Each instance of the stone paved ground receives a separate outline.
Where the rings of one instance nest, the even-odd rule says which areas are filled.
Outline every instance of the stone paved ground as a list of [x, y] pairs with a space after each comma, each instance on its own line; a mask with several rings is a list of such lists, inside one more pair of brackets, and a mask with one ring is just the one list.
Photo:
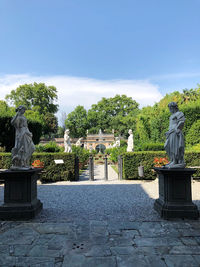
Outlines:
[[[93, 198], [100, 193], [107, 199], [111, 191], [105, 188], [112, 186], [122, 187], [123, 191], [118, 190], [116, 196], [121, 202], [124, 198], [128, 201], [132, 192], [137, 195], [131, 195], [133, 199], [141, 195], [140, 200], [144, 205], [148, 203], [145, 199], [154, 200], [157, 196], [157, 182], [118, 182], [114, 178], [105, 185], [104, 181], [99, 179], [102, 175], [102, 168], [98, 170], [99, 174], [98, 179], [94, 182], [93, 186], [85, 179], [73, 185], [68, 183], [58, 183], [57, 188], [66, 188], [67, 184], [70, 189], [65, 194], [65, 208], [61, 202], [64, 213], [69, 212], [70, 216], [64, 220], [66, 215], [55, 219], [53, 216], [48, 219], [43, 213], [44, 217], [40, 215], [34, 220], [26, 222], [14, 222], [0, 221], [0, 266], [26, 266], [44, 266], [93, 267], [97, 266], [108, 267], [116, 266], [117, 267], [137, 267], [149, 266], [153, 267], [166, 266], [183, 266], [187, 267], [194, 266], [200, 266], [200, 222], [187, 220], [167, 221], [162, 220], [156, 215], [149, 217], [150, 212], [154, 214], [152, 205], [153, 201], [149, 201], [149, 210], [146, 219], [138, 221], [134, 216], [129, 215], [130, 210], [125, 211], [128, 206], [121, 207], [120, 203], [115, 210], [111, 204], [107, 210], [105, 205], [96, 206], [103, 209], [102, 213], [98, 210], [96, 214], [91, 215], [90, 211], [84, 210], [90, 218], [85, 218], [81, 212], [80, 218], [70, 210], [72, 206], [68, 201], [71, 190], [74, 197], [77, 192], [75, 189], [81, 186], [85, 188], [103, 186], [101, 191], [95, 191]], [[39, 197], [44, 203], [44, 212], [47, 208], [50, 213], [53, 201], [60, 198], [61, 189], [57, 192], [56, 185], [52, 186], [56, 195], [50, 202], [49, 207], [45, 197], [54, 197], [50, 194], [44, 192], [49, 190], [50, 185], [39, 185]], [[198, 198], [200, 182], [193, 182], [193, 196], [198, 205]], [[135, 191], [129, 190], [128, 187], [144, 188], [138, 196]], [[99, 215], [108, 212], [111, 208], [112, 217]], [[117, 214], [121, 209], [124, 217]], [[112, 195], [110, 201], [115, 202], [114, 195]], [[0, 195], [2, 201], [2, 186], [1, 186]], [[52, 206], [52, 213], [57, 214]], [[140, 206], [141, 214], [144, 207]], [[135, 209], [130, 209], [133, 214]], [[83, 208], [80, 200], [79, 205]], [[87, 194], [92, 194], [90, 190]], [[87, 205], [87, 201], [82, 204]], [[88, 195], [83, 194], [85, 198]], [[136, 187], [139, 183], [140, 187]], [[133, 205], [130, 201], [129, 205]]]

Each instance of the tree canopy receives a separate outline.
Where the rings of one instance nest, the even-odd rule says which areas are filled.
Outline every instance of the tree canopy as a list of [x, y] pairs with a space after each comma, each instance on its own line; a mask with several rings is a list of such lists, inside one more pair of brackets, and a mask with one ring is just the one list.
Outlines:
[[28, 109], [32, 110], [37, 111], [41, 114], [51, 113], [55, 114], [58, 110], [58, 105], [54, 103], [57, 99], [57, 91], [56, 87], [52, 86], [47, 86], [43, 83], [36, 83], [36, 82], [33, 84], [28, 84], [20, 85], [16, 90], [12, 90], [11, 93], [6, 96], [6, 99], [16, 106], [14, 107], [20, 106], [18, 105], [23, 105]]
[[89, 132], [97, 132], [101, 129], [110, 132], [114, 129], [117, 134], [125, 134], [129, 128], [130, 123], [134, 125], [136, 116], [139, 111], [139, 104], [134, 100], [132, 98], [125, 95], [117, 95], [112, 98], [107, 98], [103, 97], [97, 104], [92, 105], [91, 110], [90, 108], [88, 112], [88, 116]]
[[86, 131], [88, 128], [87, 116], [87, 112], [84, 107], [79, 105], [72, 112], [67, 115], [67, 119], [65, 121], [65, 127], [70, 130], [70, 136], [77, 138], [81, 137], [86, 136]]

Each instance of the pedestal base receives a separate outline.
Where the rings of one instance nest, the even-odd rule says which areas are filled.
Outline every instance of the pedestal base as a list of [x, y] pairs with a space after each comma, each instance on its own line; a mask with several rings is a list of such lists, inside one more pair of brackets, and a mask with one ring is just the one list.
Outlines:
[[175, 218], [179, 218], [198, 219], [199, 217], [199, 212], [197, 206], [192, 202], [191, 191], [191, 175], [196, 171], [192, 169], [170, 169], [154, 168], [158, 174], [159, 184], [159, 199], [156, 200], [154, 204], [154, 209], [165, 219]]
[[42, 210], [43, 204], [37, 199], [36, 203], [30, 204], [29, 203], [25, 204], [26, 203], [20, 204], [5, 204], [1, 206], [0, 207], [0, 219], [7, 220], [25, 220], [32, 219]]
[[0, 208], [0, 219], [7, 220], [22, 220], [31, 219], [35, 217], [41, 210], [43, 205], [37, 198], [37, 181], [39, 177], [39, 173], [42, 169], [32, 169], [25, 171], [19, 171], [7, 170], [0, 173], [0, 177], [5, 180], [4, 193], [4, 204]]

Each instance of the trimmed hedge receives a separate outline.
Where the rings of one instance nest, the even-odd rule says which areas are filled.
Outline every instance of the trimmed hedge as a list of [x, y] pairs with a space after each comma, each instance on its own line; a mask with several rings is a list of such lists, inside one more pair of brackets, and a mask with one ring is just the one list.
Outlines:
[[141, 145], [141, 151], [164, 151], [164, 143], [145, 143]]
[[[42, 172], [40, 180], [43, 182], [47, 182], [66, 181], [74, 181], [78, 179], [75, 175], [75, 154], [73, 153], [33, 153], [31, 160], [31, 164], [34, 160], [38, 159], [43, 162], [44, 162], [44, 168]], [[1, 169], [5, 169], [10, 168], [11, 164], [11, 153], [0, 153], [0, 167]], [[65, 164], [55, 164], [54, 160], [56, 159], [63, 159], [64, 163]]]
[[[156, 178], [156, 174], [152, 170], [154, 166], [153, 162], [155, 157], [166, 157], [166, 152], [162, 151], [148, 151], [146, 152], [132, 152], [124, 153], [123, 156], [123, 175], [124, 179], [132, 180], [136, 179], [152, 179], [152, 180]], [[200, 166], [200, 152], [185, 152], [185, 161], [187, 165], [186, 167], [191, 167]], [[144, 166], [144, 174], [146, 176], [142, 178], [138, 176], [138, 166], [141, 166], [140, 165]], [[197, 172], [193, 175], [194, 179], [196, 177], [200, 177], [200, 169], [197, 169]]]

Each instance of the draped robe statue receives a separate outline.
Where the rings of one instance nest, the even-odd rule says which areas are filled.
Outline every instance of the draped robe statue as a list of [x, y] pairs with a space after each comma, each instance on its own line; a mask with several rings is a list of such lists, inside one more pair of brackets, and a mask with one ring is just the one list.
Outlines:
[[65, 132], [64, 137], [64, 145], [65, 149], [64, 152], [68, 152], [66, 153], [72, 152], [71, 144], [70, 139], [69, 132], [70, 132], [68, 128]]
[[165, 164], [165, 168], [185, 168], [184, 155], [184, 150], [185, 146], [184, 141], [184, 137], [182, 131], [184, 125], [185, 119], [184, 114], [180, 111], [179, 110], [176, 102], [172, 102], [168, 104], [169, 109], [172, 115], [170, 116], [169, 129], [167, 133], [166, 131], [166, 136], [165, 149], [170, 160], [170, 161], [166, 166]]
[[127, 141], [128, 147], [127, 148], [127, 152], [132, 152], [134, 149], [133, 134], [131, 129], [129, 129], [128, 134], [129, 132], [128, 143]]
[[27, 120], [24, 115], [25, 111], [25, 107], [23, 106], [19, 106], [16, 110], [17, 114], [12, 118], [11, 123], [15, 128], [15, 145], [11, 152], [12, 152], [12, 164], [11, 169], [16, 170], [26, 170], [30, 169], [29, 163], [31, 156], [35, 149], [35, 147], [32, 140], [32, 133], [28, 130]]

